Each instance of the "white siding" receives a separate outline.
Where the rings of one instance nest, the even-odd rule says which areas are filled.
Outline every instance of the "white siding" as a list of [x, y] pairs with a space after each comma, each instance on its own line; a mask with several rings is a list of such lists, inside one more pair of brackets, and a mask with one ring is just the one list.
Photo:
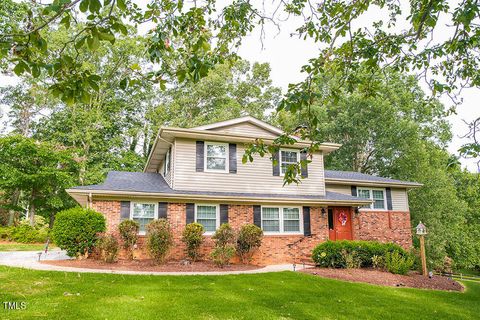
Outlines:
[[269, 131], [250, 123], [244, 122], [246, 123], [241, 123], [233, 125], [213, 129], [209, 129], [209, 130], [218, 132], [233, 133], [237, 134], [248, 135], [252, 137], [253, 139], [259, 137], [270, 137], [275, 138], [278, 136], [273, 133]]
[[392, 197], [392, 206], [394, 211], [409, 211], [408, 201], [408, 197], [406, 189], [402, 188], [393, 188], [391, 189]]
[[262, 158], [256, 155], [253, 163], [242, 164], [242, 157], [244, 153], [244, 148], [242, 144], [237, 144], [237, 174], [227, 173], [196, 172], [196, 140], [178, 139], [175, 141], [174, 186], [175, 190], [188, 190], [205, 191], [259, 193], [316, 195], [324, 195], [324, 180], [323, 155], [320, 153], [315, 154], [311, 162], [308, 167], [308, 178], [304, 179], [299, 185], [294, 184], [283, 186], [283, 176], [273, 176], [272, 171], [272, 163], [268, 156]]
[[173, 183], [172, 179], [173, 175], [175, 158], [175, 146], [172, 146], [171, 148], [170, 163], [170, 171], [165, 176], [164, 173], [165, 159], [162, 160], [162, 163], [158, 172], [159, 173], [163, 176], [168, 185], [172, 188], [173, 188]]
[[326, 186], [326, 190], [332, 192], [334, 192], [342, 194], [351, 195], [351, 186], [349, 185], [328, 184], [327, 184]]

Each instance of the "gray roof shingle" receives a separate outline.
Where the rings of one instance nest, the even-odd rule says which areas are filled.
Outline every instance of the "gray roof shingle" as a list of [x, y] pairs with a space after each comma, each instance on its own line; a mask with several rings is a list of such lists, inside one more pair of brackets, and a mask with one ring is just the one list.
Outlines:
[[325, 170], [325, 179], [333, 179], [350, 180], [370, 182], [378, 182], [387, 184], [390, 183], [394, 184], [411, 185], [416, 185], [421, 186], [421, 184], [415, 182], [405, 181], [387, 178], [366, 174], [358, 172], [348, 171]]
[[219, 196], [242, 197], [269, 198], [282, 198], [322, 200], [352, 201], [359, 200], [359, 198], [348, 195], [327, 191], [325, 196], [309, 195], [301, 195], [275, 194], [267, 193], [263, 194], [257, 193], [214, 192], [204, 191], [190, 191], [174, 190], [170, 188], [162, 176], [157, 173], [127, 172], [111, 171], [103, 184], [74, 187], [70, 189], [83, 190], [127, 191], [166, 194], [183, 194], [200, 195]]

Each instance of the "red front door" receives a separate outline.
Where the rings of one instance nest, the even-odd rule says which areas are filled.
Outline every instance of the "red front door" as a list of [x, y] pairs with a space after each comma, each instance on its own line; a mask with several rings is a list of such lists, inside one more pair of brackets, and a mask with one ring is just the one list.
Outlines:
[[329, 232], [329, 236], [330, 240], [353, 240], [352, 231], [352, 223], [351, 218], [352, 216], [350, 207], [333, 207], [331, 211], [329, 210], [330, 217], [329, 218], [333, 220], [331, 224], [334, 224], [330, 228]]

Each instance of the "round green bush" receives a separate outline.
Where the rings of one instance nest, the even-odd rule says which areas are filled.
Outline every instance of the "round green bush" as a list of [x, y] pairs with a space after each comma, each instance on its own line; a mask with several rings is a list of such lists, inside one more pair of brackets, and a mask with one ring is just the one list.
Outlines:
[[182, 240], [186, 246], [186, 252], [189, 258], [195, 261], [199, 258], [200, 254], [200, 247], [204, 239], [203, 235], [204, 229], [203, 225], [196, 223], [191, 223], [186, 225], [182, 235]]
[[408, 258], [409, 254], [401, 247], [393, 243], [382, 243], [374, 241], [353, 241], [344, 240], [340, 241], [327, 241], [320, 244], [315, 247], [312, 253], [312, 258], [316, 265], [321, 267], [342, 268], [347, 268], [346, 256], [353, 255], [357, 258], [360, 264], [360, 267], [372, 267], [376, 259], [374, 257], [381, 257], [385, 258], [387, 253], [397, 252], [402, 257]]
[[80, 207], [76, 207], [71, 209], [65, 210], [57, 213], [52, 232], [54, 242], [60, 248], [67, 251], [67, 254], [72, 257], [77, 257], [84, 254], [92, 252], [98, 238], [99, 233], [105, 232], [106, 228], [106, 224], [104, 216], [102, 214], [90, 209], [85, 209]]
[[123, 243], [123, 247], [127, 250], [129, 259], [133, 259], [133, 251], [136, 244], [138, 240], [138, 233], [140, 228], [139, 223], [133, 220], [123, 220], [119, 225], [118, 229]]
[[220, 226], [215, 232], [212, 238], [215, 242], [215, 246], [218, 247], [224, 247], [235, 243], [235, 232], [232, 228], [228, 223], [224, 223], [220, 225]]
[[173, 244], [173, 235], [169, 224], [166, 219], [157, 219], [159, 220], [154, 220], [147, 225], [147, 246], [149, 254], [156, 264], [160, 264], [164, 262], [167, 255], [169, 251]]
[[236, 250], [241, 259], [243, 263], [249, 263], [253, 255], [254, 251], [260, 247], [263, 237], [263, 233], [262, 229], [255, 225], [251, 224], [247, 224], [242, 226], [238, 234], [236, 246]]

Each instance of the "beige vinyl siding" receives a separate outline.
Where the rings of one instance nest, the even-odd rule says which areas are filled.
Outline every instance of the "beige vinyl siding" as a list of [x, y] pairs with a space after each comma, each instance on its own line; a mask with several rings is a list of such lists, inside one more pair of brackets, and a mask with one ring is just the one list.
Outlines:
[[407, 190], [403, 188], [393, 188], [391, 189], [392, 199], [392, 206], [394, 211], [409, 211], [408, 200]]
[[304, 179], [299, 185], [294, 184], [283, 186], [283, 176], [273, 176], [271, 160], [267, 156], [263, 158], [255, 156], [253, 163], [242, 164], [242, 157], [244, 153], [244, 148], [242, 144], [237, 144], [237, 174], [229, 173], [196, 172], [196, 144], [195, 140], [183, 139], [176, 139], [175, 144], [174, 185], [176, 190], [214, 191], [221, 192], [258, 193], [288, 194], [311, 195], [324, 195], [324, 182], [323, 155], [320, 153], [315, 154], [312, 162], [308, 167], [308, 178]]
[[233, 133], [252, 136], [252, 138], [261, 137], [271, 137], [275, 138], [278, 136], [273, 133], [269, 131], [259, 127], [251, 123], [245, 123], [241, 123], [233, 125], [223, 127], [219, 128], [209, 129], [209, 131], [224, 132], [229, 133]]
[[327, 184], [326, 186], [326, 190], [332, 192], [348, 195], [351, 195], [351, 186], [349, 185], [328, 184]]

